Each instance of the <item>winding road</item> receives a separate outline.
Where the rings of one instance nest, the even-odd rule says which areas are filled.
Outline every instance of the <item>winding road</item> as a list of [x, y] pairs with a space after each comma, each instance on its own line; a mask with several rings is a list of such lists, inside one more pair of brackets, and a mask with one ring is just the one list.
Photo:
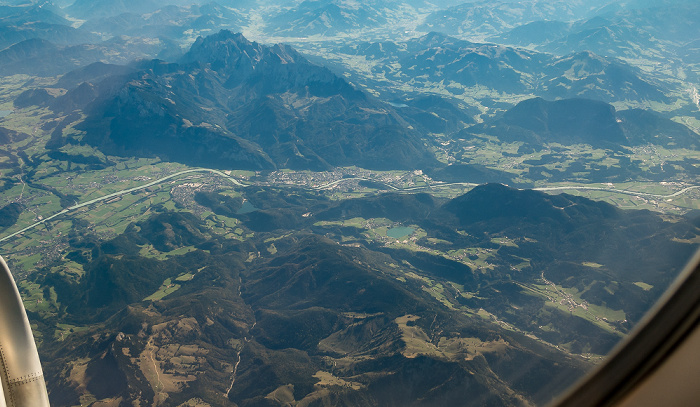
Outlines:
[[[694, 189], [700, 189], [700, 186], [690, 186], [669, 195], [646, 193], [619, 189], [599, 187], [573, 186], [564, 186], [562, 187], [546, 187], [532, 188], [532, 190], [545, 192], [550, 191], [563, 191], [568, 190], [591, 191], [599, 191], [636, 196], [654, 198], [672, 198], [683, 194]], [[370, 181], [380, 183], [393, 190], [407, 192], [428, 189], [432, 189], [443, 188], [457, 185], [474, 187], [481, 184], [475, 183], [470, 183], [466, 182], [452, 183], [434, 184], [427, 186], [422, 186], [406, 188], [399, 188], [380, 181], [359, 177], [354, 177], [350, 178], [345, 178], [312, 188], [315, 190], [323, 190], [347, 181], [358, 180]]]
[[59, 216], [83, 207], [136, 191], [147, 188], [151, 186], [156, 185], [168, 180], [188, 173], [205, 172], [213, 173], [229, 180], [235, 184], [242, 187], [249, 186], [239, 182], [238, 180], [220, 171], [213, 169], [199, 168], [201, 169], [192, 169], [180, 171], [162, 178], [140, 186], [127, 189], [113, 193], [97, 198], [69, 207], [49, 217], [43, 219], [27, 227], [2, 238], [0, 238], [0, 242], [2, 242], [53, 219]]
[[655, 198], [672, 198], [683, 194], [691, 190], [700, 188], [700, 186], [690, 186], [669, 195], [655, 194], [625, 190], [607, 188], [597, 187], [579, 187], [574, 186], [570, 187], [555, 187], [533, 188], [533, 190], [540, 191], [548, 191], [571, 190], [600, 191], [644, 197]]
[[[232, 182], [236, 185], [242, 187], [250, 186], [243, 183], [219, 170], [204, 168], [197, 168], [180, 171], [140, 186], [127, 189], [113, 193], [68, 207], [53, 215], [40, 220], [35, 223], [4, 237], [0, 238], [0, 243], [9, 239], [15, 236], [32, 229], [57, 217], [86, 206], [156, 185], [177, 177], [187, 174], [201, 172], [206, 172], [218, 175]], [[652, 198], [667, 199], [676, 197], [695, 189], [700, 189], [700, 186], [690, 186], [673, 193], [667, 195], [646, 193], [612, 188], [577, 186], [566, 186], [562, 187], [549, 187], [533, 188], [533, 190], [546, 192], [551, 191], [577, 190], [580, 191], [597, 191], [643, 197]], [[361, 177], [354, 177], [350, 178], [345, 178], [315, 187], [309, 188], [315, 190], [323, 190], [342, 183], [355, 180], [362, 180], [376, 182], [380, 183], [395, 191], [408, 192], [429, 189], [443, 188], [457, 185], [474, 187], [480, 185], [475, 183], [448, 183], [406, 188], [400, 188], [383, 182]]]

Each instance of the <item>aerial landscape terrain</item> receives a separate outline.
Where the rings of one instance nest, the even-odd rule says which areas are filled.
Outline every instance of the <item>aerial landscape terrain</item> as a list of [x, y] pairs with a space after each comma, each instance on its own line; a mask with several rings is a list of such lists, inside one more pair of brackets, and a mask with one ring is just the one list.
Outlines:
[[596, 366], [635, 326], [681, 271], [700, 244], [700, 2], [693, 0], [217, 0], [3, 0], [0, 11], [0, 252], [14, 274], [37, 342], [52, 406], [545, 406]]

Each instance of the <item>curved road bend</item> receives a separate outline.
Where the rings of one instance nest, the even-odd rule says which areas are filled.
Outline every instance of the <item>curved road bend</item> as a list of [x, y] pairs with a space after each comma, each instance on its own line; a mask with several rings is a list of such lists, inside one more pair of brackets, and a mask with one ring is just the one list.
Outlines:
[[247, 187], [248, 185], [242, 184], [237, 180], [218, 170], [200, 168], [202, 169], [192, 169], [180, 171], [175, 173], [151, 182], [147, 184], [112, 193], [92, 200], [69, 207], [49, 217], [43, 219], [31, 225], [0, 239], [0, 242], [7, 240], [19, 234], [31, 229], [57, 217], [74, 210], [99, 202], [149, 187], [179, 176], [185, 174], [197, 172], [208, 172], [218, 175], [231, 181], [238, 186]]

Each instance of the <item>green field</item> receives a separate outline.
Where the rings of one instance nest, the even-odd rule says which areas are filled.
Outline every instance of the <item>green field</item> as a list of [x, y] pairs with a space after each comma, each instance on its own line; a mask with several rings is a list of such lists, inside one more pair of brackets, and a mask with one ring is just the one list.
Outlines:
[[144, 299], [144, 301], [156, 301], [160, 300], [178, 290], [181, 286], [181, 285], [173, 283], [171, 278], [167, 278], [163, 283], [159, 289], [154, 293]]

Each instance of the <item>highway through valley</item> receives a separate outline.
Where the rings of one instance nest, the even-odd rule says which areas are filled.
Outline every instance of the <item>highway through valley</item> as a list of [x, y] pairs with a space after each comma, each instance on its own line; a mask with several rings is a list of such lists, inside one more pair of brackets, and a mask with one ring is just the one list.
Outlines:
[[[38, 221], [22, 229], [1, 238], [1, 243], [53, 219], [81, 208], [126, 194], [144, 189], [187, 174], [196, 173], [210, 173], [225, 178], [237, 186], [242, 187], [250, 186], [218, 170], [205, 168], [198, 168], [180, 171], [139, 186], [126, 189], [68, 207], [59, 212]], [[700, 189], [700, 186], [690, 186], [667, 195], [646, 193], [620, 189], [599, 187], [577, 186], [563, 186], [561, 187], [549, 187], [533, 188], [533, 190], [546, 192], [571, 190], [586, 191], [598, 191], [642, 197], [647, 198], [668, 199], [676, 197], [695, 189]], [[394, 191], [407, 192], [456, 186], [468, 186], [472, 187], [480, 185], [473, 183], [446, 183], [406, 188], [400, 188], [383, 182], [379, 182]], [[345, 182], [360, 180], [378, 182], [374, 180], [360, 177], [352, 177], [338, 180], [311, 188], [315, 190], [324, 190]], [[295, 186], [292, 184], [282, 184], [281, 186]]]

